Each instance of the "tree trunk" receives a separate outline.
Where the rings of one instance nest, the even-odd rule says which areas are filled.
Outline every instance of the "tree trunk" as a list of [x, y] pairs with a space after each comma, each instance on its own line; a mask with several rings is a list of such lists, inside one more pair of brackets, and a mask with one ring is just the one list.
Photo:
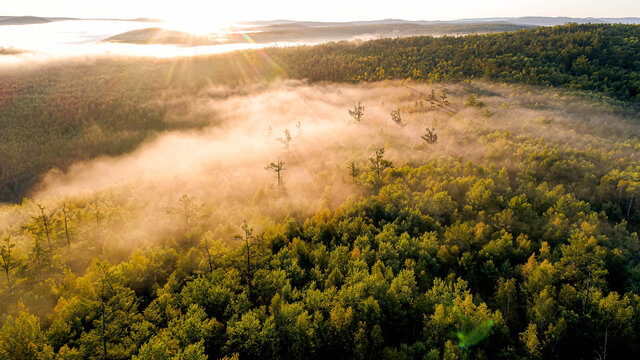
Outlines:
[[213, 271], [213, 267], [212, 258], [209, 250], [208, 243], [208, 242], [205, 237], [205, 250], [207, 255], [208, 265], [209, 263], [210, 273], [214, 272]]
[[247, 281], [248, 291], [250, 295], [251, 289], [251, 285], [250, 266], [250, 255], [249, 238], [247, 237], [245, 238], [247, 250]]
[[64, 224], [65, 232], [67, 243], [67, 247], [70, 248], [71, 241], [68, 229], [68, 223], [66, 211], [66, 205], [63, 206]]
[[603, 360], [606, 360], [607, 354], [607, 349], [608, 331], [608, 327], [605, 331], [604, 347], [603, 352]]
[[10, 270], [9, 264], [5, 264], [5, 268], [4, 268], [7, 280], [8, 287], [9, 291], [9, 293], [12, 293], [12, 288], [11, 283], [9, 270]]
[[106, 359], [107, 355], [107, 345], [105, 333], [106, 333], [106, 325], [105, 318], [106, 314], [104, 313], [106, 312], [104, 298], [104, 278], [102, 281], [101, 308], [102, 312], [102, 332], [103, 352]]
[[506, 310], [504, 316], [505, 326], [507, 325], [508, 321], [508, 315], [510, 307], [510, 296], [508, 296], [507, 299]]
[[50, 237], [49, 226], [47, 218], [44, 207], [37, 205], [40, 207], [43, 225], [45, 232], [50, 253], [52, 250], [51, 240]]
[[12, 266], [11, 263], [11, 249], [10, 238], [9, 236], [6, 240], [7, 244], [6, 245], [6, 256], [2, 253], [3, 266], [7, 281], [9, 292], [12, 293], [12, 289], [10, 275], [10, 271]]

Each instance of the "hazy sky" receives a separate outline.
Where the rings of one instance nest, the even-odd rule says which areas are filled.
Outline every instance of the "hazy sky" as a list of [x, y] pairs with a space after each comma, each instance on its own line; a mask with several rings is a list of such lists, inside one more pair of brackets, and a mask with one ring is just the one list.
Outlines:
[[449, 1], [443, 0], [389, 0], [385, 1], [365, 0], [327, 0], [315, 1], [293, 0], [232, 1], [196, 0], [155, 0], [151, 1], [125, 0], [113, 0], [97, 2], [86, 0], [2, 0], [0, 15], [70, 16], [75, 17], [150, 17], [168, 19], [191, 19], [216, 21], [286, 19], [339, 21], [344, 20], [365, 20], [391, 18], [400, 18], [412, 20], [447, 20], [465, 18], [519, 16], [533, 15], [538, 16], [603, 17], [640, 17], [640, 0], [461, 0]]

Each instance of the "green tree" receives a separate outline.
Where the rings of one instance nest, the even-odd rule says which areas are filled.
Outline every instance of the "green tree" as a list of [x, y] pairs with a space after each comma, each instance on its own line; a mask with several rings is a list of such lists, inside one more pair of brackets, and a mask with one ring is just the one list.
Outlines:
[[360, 170], [354, 161], [353, 161], [349, 164], [348, 168], [350, 177], [351, 177], [354, 184], [354, 185], [357, 184], [357, 178], [360, 173]]
[[394, 167], [391, 161], [384, 159], [385, 148], [383, 147], [374, 146], [375, 153], [375, 157], [369, 159], [371, 164], [370, 168], [374, 173], [376, 177], [376, 187], [380, 187], [381, 183], [381, 175], [386, 169]]
[[516, 279], [510, 279], [500, 278], [497, 283], [493, 299], [498, 308], [503, 315], [505, 325], [508, 325], [510, 319], [514, 319], [517, 315], [518, 293], [516, 286]]
[[50, 221], [49, 216], [44, 212], [46, 211], [45, 207], [40, 204], [36, 204], [40, 211], [40, 216], [32, 218], [42, 224], [41, 233], [44, 233], [45, 239], [46, 237], [49, 252], [53, 251], [51, 240], [51, 236]]
[[626, 347], [634, 330], [633, 326], [636, 314], [635, 313], [630, 300], [627, 296], [621, 297], [617, 292], [611, 292], [605, 297], [599, 299], [596, 304], [598, 310], [600, 335], [602, 344], [598, 352], [601, 359], [605, 360], [613, 348], [616, 353], [620, 354], [623, 352], [615, 350]]
[[206, 256], [207, 263], [210, 273], [212, 273], [214, 269], [215, 262], [227, 253], [226, 247], [224, 243], [219, 239], [214, 240], [213, 238], [214, 234], [210, 231], [208, 231], [201, 236], [201, 245], [204, 252]]
[[63, 218], [64, 229], [65, 237], [67, 245], [67, 249], [71, 247], [71, 238], [69, 229], [69, 225], [66, 202], [64, 203], [62, 208]]
[[40, 359], [53, 359], [52, 349], [46, 343], [46, 339], [41, 329], [39, 319], [35, 316], [21, 311], [17, 317], [8, 316], [0, 330], [0, 358], [5, 359], [25, 360]]
[[9, 292], [12, 293], [12, 280], [11, 276], [13, 271], [18, 265], [18, 259], [13, 249], [15, 248], [15, 243], [11, 239], [10, 235], [3, 238], [3, 243], [0, 248], [0, 260], [2, 260], [1, 267], [5, 275]]
[[238, 234], [233, 237], [237, 240], [243, 241], [246, 249], [246, 278], [248, 290], [248, 293], [251, 293], [251, 282], [252, 274], [251, 272], [250, 241], [252, 238], [253, 232], [253, 228], [248, 225], [245, 220], [241, 226], [242, 234]]
[[560, 260], [561, 271], [563, 279], [569, 281], [578, 291], [582, 298], [582, 315], [586, 314], [588, 305], [590, 304], [591, 296], [595, 291], [602, 290], [605, 286], [605, 282], [604, 278], [607, 274], [604, 261], [606, 250], [599, 245], [595, 237], [580, 233], [572, 235], [568, 244], [563, 244], [561, 247], [562, 256]]

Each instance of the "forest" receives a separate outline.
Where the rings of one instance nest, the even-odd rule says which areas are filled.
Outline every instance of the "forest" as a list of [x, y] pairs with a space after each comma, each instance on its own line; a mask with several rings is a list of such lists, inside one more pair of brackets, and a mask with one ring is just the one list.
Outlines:
[[240, 51], [227, 54], [168, 59], [113, 58], [102, 57], [85, 60], [58, 60], [46, 65], [21, 67], [7, 66], [0, 73], [0, 201], [20, 201], [48, 170], [55, 168], [66, 169], [73, 160], [84, 160], [103, 155], [118, 155], [129, 151], [159, 132], [180, 128], [198, 128], [202, 119], [187, 119], [183, 116], [190, 104], [180, 99], [208, 90], [213, 84], [237, 87], [283, 79], [298, 79], [314, 82], [329, 81], [354, 83], [395, 79], [434, 82], [457, 82], [471, 79], [570, 88], [578, 91], [578, 97], [588, 91], [595, 97], [605, 97], [604, 101], [621, 100], [628, 111], [637, 113], [640, 88], [640, 62], [638, 55], [639, 27], [634, 25], [577, 25], [573, 24], [493, 34], [456, 37], [415, 37], [373, 40], [362, 43], [340, 42], [317, 45]]
[[634, 358], [640, 355], [640, 124], [638, 120], [638, 26], [619, 25], [570, 25], [506, 33], [435, 38], [421, 37], [246, 51], [213, 56], [149, 60], [118, 58], [46, 64], [0, 72], [0, 193], [5, 202], [0, 208], [0, 359], [326, 359], [579, 359]]
[[415, 37], [377, 40], [358, 45], [349, 42], [331, 43], [317, 47], [295, 47], [271, 54], [279, 63], [294, 64], [286, 70], [288, 75], [312, 80], [351, 81], [375, 81], [389, 79], [418, 79], [434, 81], [448, 81], [481, 78], [507, 82], [571, 88], [595, 91], [619, 99], [637, 101], [640, 93], [639, 62], [637, 57], [640, 28], [634, 25], [571, 24], [566, 26], [544, 27], [492, 34], [457, 37]]

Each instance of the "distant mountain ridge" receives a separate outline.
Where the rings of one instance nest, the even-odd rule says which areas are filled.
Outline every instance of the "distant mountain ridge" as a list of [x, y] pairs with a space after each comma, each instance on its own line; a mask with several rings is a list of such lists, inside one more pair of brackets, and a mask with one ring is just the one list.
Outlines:
[[518, 25], [541, 26], [545, 26], [564, 25], [570, 23], [577, 23], [581, 24], [590, 23], [605, 23], [640, 24], [640, 17], [609, 18], [579, 17], [548, 17], [529, 16], [525, 17], [507, 17], [485, 18], [474, 18], [451, 20], [416, 20], [388, 19], [364, 21], [332, 22], [281, 20], [258, 21], [240, 22], [239, 24], [258, 26], [289, 25], [295, 24], [312, 27], [315, 26], [346, 26], [369, 25], [392, 24], [399, 24], [403, 23], [420, 25], [441, 24], [458, 24], [481, 23], [508, 23]]
[[[238, 22], [239, 25], [262, 26], [291, 26], [296, 25], [310, 27], [347, 26], [372, 25], [408, 24], [421, 25], [448, 24], [493, 23], [505, 23], [517, 25], [538, 26], [545, 26], [564, 25], [568, 23], [577, 23], [581, 24], [592, 23], [605, 23], [640, 24], [640, 17], [607, 18], [603, 17], [559, 17], [527, 16], [525, 17], [507, 17], [473, 18], [450, 20], [414, 20], [392, 19], [370, 20], [338, 22], [307, 21], [301, 20], [288, 20], [284, 19], [260, 21], [250, 21]], [[133, 19], [101, 18], [44, 17], [32, 16], [0, 16], [0, 25], [19, 25], [36, 24], [68, 20], [103, 20], [126, 21], [149, 22], [162, 22], [164, 20], [141, 17]]]
[[636, 24], [640, 24], [640, 17], [612, 18], [595, 18], [591, 17], [583, 18], [561, 17], [535, 17], [531, 16], [529, 17], [520, 17], [506, 20], [515, 24], [530, 25], [545, 26], [564, 25], [568, 23], [577, 23], [581, 24], [592, 23], [607, 23]]
[[9, 17], [0, 17], [0, 25], [18, 25], [35, 24], [48, 23], [53, 21], [51, 19], [33, 16], [13, 16]]
[[137, 44], [176, 44], [192, 46], [217, 44], [215, 41], [210, 40], [208, 36], [200, 36], [178, 31], [170, 30], [154, 27], [134, 30], [114, 36], [104, 40], [104, 41], [109, 42], [130, 43]]
[[98, 18], [83, 18], [61, 17], [49, 17], [27, 16], [0, 16], [0, 25], [20, 25], [41, 24], [59, 21], [78, 20], [105, 20], [120, 21], [143, 22], [155, 23], [159, 22], [163, 22], [163, 20], [148, 18], [120, 19]]

